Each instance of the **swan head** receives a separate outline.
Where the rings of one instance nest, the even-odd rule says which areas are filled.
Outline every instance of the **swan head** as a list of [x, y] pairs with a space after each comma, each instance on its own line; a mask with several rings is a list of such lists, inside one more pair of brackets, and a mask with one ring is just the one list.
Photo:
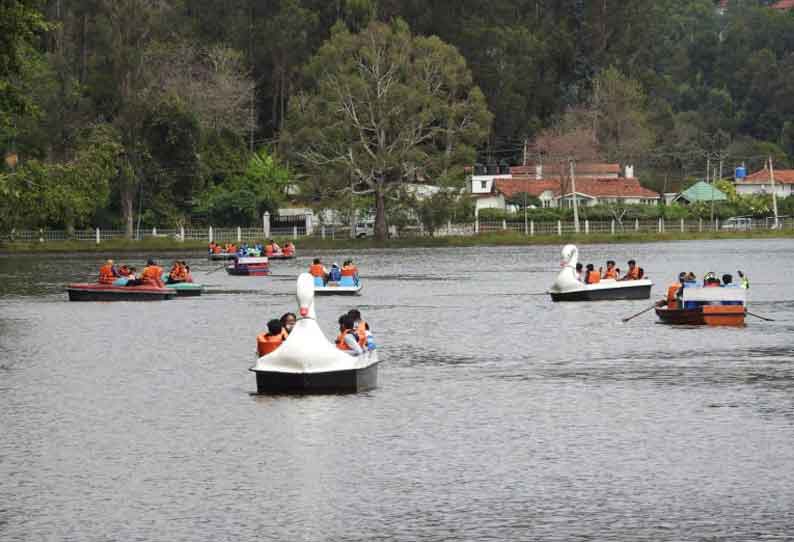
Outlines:
[[296, 294], [299, 313], [301, 317], [305, 317], [314, 318], [314, 277], [308, 273], [301, 273], [297, 279]]
[[575, 267], [578, 258], [578, 250], [576, 246], [572, 244], [566, 244], [562, 249], [561, 253], [562, 259], [561, 266], [563, 267], [570, 266]]

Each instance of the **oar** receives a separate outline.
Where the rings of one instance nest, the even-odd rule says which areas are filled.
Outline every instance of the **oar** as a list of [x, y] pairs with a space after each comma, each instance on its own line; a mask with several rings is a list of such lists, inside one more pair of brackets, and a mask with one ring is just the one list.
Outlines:
[[771, 322], [776, 321], [773, 319], [765, 317], [746, 311], [746, 314], [760, 319], [766, 321]]
[[627, 322], [649, 311], [653, 309], [658, 305], [655, 304], [631, 316], [622, 319], [622, 322]]

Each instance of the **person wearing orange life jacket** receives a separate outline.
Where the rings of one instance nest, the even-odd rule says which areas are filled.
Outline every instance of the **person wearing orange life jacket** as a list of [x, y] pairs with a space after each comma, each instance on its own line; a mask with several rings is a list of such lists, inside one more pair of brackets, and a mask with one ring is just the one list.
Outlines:
[[348, 276], [352, 277], [355, 284], [358, 284], [359, 280], [358, 271], [357, 267], [353, 264], [352, 260], [348, 260], [343, 263], [341, 271], [341, 276], [343, 277]]
[[685, 272], [681, 272], [678, 276], [678, 282], [672, 284], [668, 287], [666, 299], [662, 300], [657, 303], [658, 307], [666, 306], [670, 309], [675, 310], [681, 307], [680, 299], [682, 298], [684, 286], [687, 276]]
[[628, 270], [626, 274], [623, 278], [618, 280], [640, 280], [640, 269], [637, 265], [635, 260], [628, 260]]
[[107, 260], [105, 264], [99, 268], [99, 275], [98, 282], [101, 284], [111, 284], [115, 281], [118, 276], [118, 274], [114, 267], [114, 263], [113, 260]]
[[616, 280], [619, 278], [617, 270], [615, 261], [610, 260], [606, 262], [607, 267], [605, 271], [603, 272], [602, 279], [609, 279]]
[[272, 319], [267, 323], [268, 332], [259, 334], [256, 339], [257, 343], [257, 353], [259, 357], [266, 355], [274, 351], [283, 343], [284, 339], [282, 332], [282, 325], [280, 320], [276, 319]]
[[362, 355], [364, 351], [359, 343], [359, 339], [355, 332], [355, 321], [349, 314], [345, 314], [339, 317], [339, 327], [340, 331], [336, 341], [337, 348], [353, 356]]
[[163, 269], [155, 263], [154, 259], [149, 259], [147, 262], [147, 267], [145, 267], [141, 275], [141, 280], [143, 284], [156, 287], [162, 288], [166, 285], [162, 282]]
[[328, 281], [328, 270], [323, 266], [320, 258], [315, 258], [309, 268], [309, 273], [314, 277], [318, 278], [322, 278], [324, 283]]
[[293, 256], [295, 253], [295, 247], [293, 243], [289, 241], [287, 241], [283, 249], [283, 254], [286, 256]]
[[601, 273], [595, 270], [593, 264], [587, 264], [585, 274], [585, 284], [595, 284], [601, 281]]
[[355, 309], [351, 309], [348, 314], [353, 320], [354, 324], [353, 328], [358, 339], [358, 343], [361, 348], [365, 350], [367, 349], [368, 341], [370, 334], [370, 327], [368, 323], [364, 321], [359, 310]]

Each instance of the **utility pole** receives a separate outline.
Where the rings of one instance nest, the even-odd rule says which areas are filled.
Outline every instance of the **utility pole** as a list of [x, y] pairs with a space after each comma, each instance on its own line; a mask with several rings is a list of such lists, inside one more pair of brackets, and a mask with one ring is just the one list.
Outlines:
[[526, 166], [527, 164], [527, 151], [528, 139], [526, 138], [524, 139], [523, 148], [523, 156], [522, 165]]
[[710, 179], [709, 180], [710, 170], [710, 154], [707, 153], [707, 157], [706, 174], [706, 180], [705, 178], [706, 183], [709, 183]]
[[573, 195], [573, 204], [574, 226], [576, 234], [580, 233], [580, 228], [578, 212], [578, 199], [577, 195], [575, 182], [574, 163], [573, 156], [569, 160], [571, 180], [571, 187]]
[[778, 218], [778, 209], [777, 202], [776, 187], [774, 175], [773, 162], [771, 154], [768, 159], [769, 163], [770, 180], [772, 192], [772, 196], [774, 217], [774, 229], [778, 229], [779, 225]]

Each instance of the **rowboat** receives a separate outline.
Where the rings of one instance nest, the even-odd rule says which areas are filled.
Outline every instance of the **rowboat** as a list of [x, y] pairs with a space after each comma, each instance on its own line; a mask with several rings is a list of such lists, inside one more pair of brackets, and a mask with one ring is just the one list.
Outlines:
[[226, 270], [228, 274], [236, 276], [261, 276], [268, 275], [270, 271], [267, 257], [239, 257], [234, 260], [233, 264], [226, 267]]
[[738, 287], [698, 287], [688, 286], [683, 289], [681, 301], [677, 301], [673, 306], [657, 307], [655, 311], [661, 322], [669, 325], [708, 326], [727, 326], [740, 327], [745, 325], [747, 289]]
[[160, 288], [147, 285], [133, 286], [125, 286], [109, 284], [89, 283], [74, 283], [67, 286], [69, 301], [155, 301], [171, 299], [177, 295], [176, 290], [169, 288]]

